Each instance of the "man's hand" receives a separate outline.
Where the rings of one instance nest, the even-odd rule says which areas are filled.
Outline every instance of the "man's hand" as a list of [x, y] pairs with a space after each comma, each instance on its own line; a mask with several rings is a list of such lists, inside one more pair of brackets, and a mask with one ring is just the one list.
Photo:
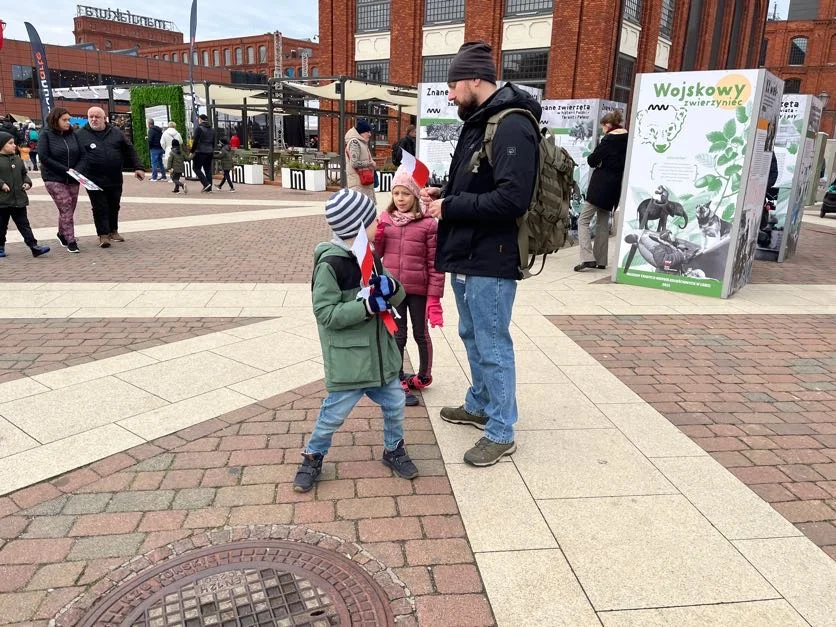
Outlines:
[[28, 191], [31, 187], [31, 184], [27, 183], [24, 183], [23, 186], [22, 185], [24, 191]]
[[10, 190], [10, 188], [8, 184], [4, 183], [0, 189], [2, 189], [2, 191], [8, 193]]
[[144, 170], [136, 170], [134, 174], [138, 180], [144, 180], [145, 176], [145, 174]]
[[424, 203], [430, 203], [431, 201], [439, 198], [441, 191], [441, 189], [437, 187], [426, 187], [421, 189], [420, 194], [420, 200]]
[[443, 199], [436, 199], [429, 204], [428, 213], [431, 217], [436, 218], [440, 220], [443, 218], [442, 213], [442, 207]]

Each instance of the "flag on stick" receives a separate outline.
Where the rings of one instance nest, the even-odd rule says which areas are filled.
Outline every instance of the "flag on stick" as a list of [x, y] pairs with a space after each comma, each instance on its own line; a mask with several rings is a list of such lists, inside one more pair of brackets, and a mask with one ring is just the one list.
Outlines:
[[401, 167], [411, 174], [413, 178], [420, 188], [425, 187], [430, 177], [430, 172], [427, 166], [413, 155], [404, 150], [402, 153]]
[[[361, 277], [362, 287], [360, 295], [368, 299], [370, 292], [369, 283], [374, 270], [374, 259], [370, 244], [367, 236], [365, 226], [360, 222], [358, 233], [350, 249], [357, 259], [361, 272]], [[379, 314], [384, 324], [391, 335], [394, 335], [397, 329], [397, 325], [391, 311], [387, 310]]]

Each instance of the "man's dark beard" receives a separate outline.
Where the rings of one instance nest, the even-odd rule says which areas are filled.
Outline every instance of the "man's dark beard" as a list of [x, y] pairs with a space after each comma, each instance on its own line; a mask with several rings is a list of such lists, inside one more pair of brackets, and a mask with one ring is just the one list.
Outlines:
[[467, 121], [475, 112], [479, 108], [475, 98], [471, 98], [468, 102], [463, 102], [458, 105], [458, 110], [457, 110], [459, 118], [463, 121]]

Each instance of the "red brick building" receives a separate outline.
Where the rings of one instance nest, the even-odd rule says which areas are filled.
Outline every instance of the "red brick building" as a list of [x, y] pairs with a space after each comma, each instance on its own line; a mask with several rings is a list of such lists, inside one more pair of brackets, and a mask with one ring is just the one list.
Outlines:
[[[188, 79], [187, 65], [162, 61], [126, 54], [73, 47], [47, 45], [46, 50], [53, 88], [74, 87], [109, 84], [119, 85], [158, 82], [182, 82]], [[40, 119], [40, 107], [34, 82], [31, 48], [29, 42], [17, 40], [5, 40], [0, 60], [0, 112], [26, 116], [34, 120]], [[230, 82], [230, 71], [219, 68], [197, 67], [194, 76], [196, 81]], [[65, 107], [75, 116], [84, 116], [91, 103], [86, 101], [57, 99], [57, 104]], [[128, 110], [123, 104], [117, 107], [118, 111]], [[107, 109], [106, 103], [97, 103]]]
[[[195, 49], [195, 66], [205, 67], [224, 68], [232, 71], [232, 82], [241, 83], [253, 83], [266, 82], [267, 78], [274, 76], [279, 48], [282, 56], [281, 72], [283, 76], [291, 78], [306, 76], [314, 77], [320, 75], [321, 63], [318, 50], [320, 45], [312, 41], [283, 37], [278, 32], [258, 35], [196, 42]], [[166, 61], [188, 63], [189, 43], [176, 43], [140, 49], [140, 55]]]
[[808, 0], [791, 3], [787, 20], [770, 19], [767, 23], [761, 62], [766, 67], [785, 80], [785, 93], [818, 94], [826, 93], [830, 96], [822, 119], [821, 130], [833, 137], [836, 118], [836, 0]]
[[[635, 73], [643, 72], [756, 67], [768, 8], [766, 0], [564, 0], [319, 0], [320, 40], [323, 74], [359, 76], [399, 84], [415, 84], [422, 81], [445, 81], [448, 64], [462, 42], [481, 38], [493, 45], [500, 78], [543, 88], [546, 98], [609, 98], [629, 102]], [[321, 120], [322, 146], [334, 146], [338, 122]], [[380, 141], [394, 141], [391, 127], [387, 138]]]
[[172, 22], [134, 14], [130, 12], [117, 9], [101, 8], [78, 5], [73, 32], [77, 44], [91, 44], [100, 50], [116, 50], [137, 49], [154, 46], [182, 43], [183, 35]]

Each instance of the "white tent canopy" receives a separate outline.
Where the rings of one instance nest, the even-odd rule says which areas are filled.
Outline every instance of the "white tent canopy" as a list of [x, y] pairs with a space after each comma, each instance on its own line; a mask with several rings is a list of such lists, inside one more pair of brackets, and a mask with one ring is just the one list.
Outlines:
[[[372, 84], [353, 80], [345, 80], [344, 85], [344, 95], [346, 100], [352, 101], [376, 99], [390, 104], [406, 106], [417, 106], [417, 90], [406, 88], [398, 88]], [[314, 86], [303, 83], [291, 82], [283, 82], [284, 85], [324, 99], [339, 100], [341, 95], [337, 91], [338, 82], [334, 82], [320, 86]]]

